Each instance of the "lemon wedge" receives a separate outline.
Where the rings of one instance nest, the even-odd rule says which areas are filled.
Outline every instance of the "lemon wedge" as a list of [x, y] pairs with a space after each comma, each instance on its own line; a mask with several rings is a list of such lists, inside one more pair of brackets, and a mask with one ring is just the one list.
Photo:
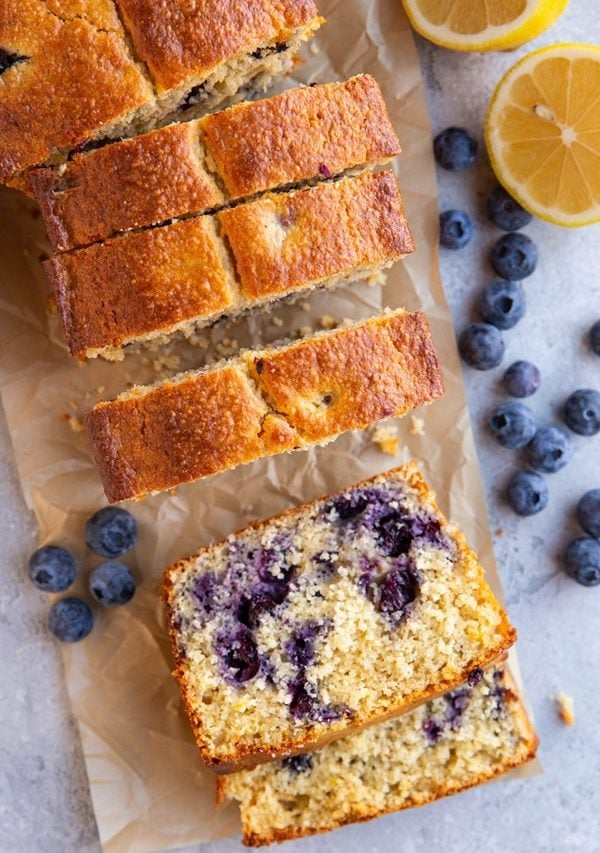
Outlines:
[[498, 84], [489, 107], [486, 122], [486, 143], [492, 166], [501, 184], [528, 210], [536, 216], [561, 226], [576, 227], [600, 220], [600, 46], [581, 44], [556, 44], [530, 53], [514, 65]]
[[552, 25], [568, 6], [569, 0], [403, 0], [404, 7], [414, 29], [427, 39], [441, 46], [460, 51], [488, 51], [512, 49], [537, 37]]

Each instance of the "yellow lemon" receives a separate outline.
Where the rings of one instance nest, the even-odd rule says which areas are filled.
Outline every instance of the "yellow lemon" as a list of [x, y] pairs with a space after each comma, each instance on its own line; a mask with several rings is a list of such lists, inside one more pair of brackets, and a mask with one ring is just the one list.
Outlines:
[[488, 51], [512, 49], [537, 37], [554, 23], [567, 7], [569, 0], [403, 0], [405, 10], [414, 28], [427, 39], [441, 46], [460, 51]]
[[538, 217], [562, 226], [575, 227], [600, 220], [600, 46], [580, 44], [556, 44], [528, 54], [511, 68], [497, 86], [486, 117], [486, 144], [493, 168], [500, 182], [525, 208]]

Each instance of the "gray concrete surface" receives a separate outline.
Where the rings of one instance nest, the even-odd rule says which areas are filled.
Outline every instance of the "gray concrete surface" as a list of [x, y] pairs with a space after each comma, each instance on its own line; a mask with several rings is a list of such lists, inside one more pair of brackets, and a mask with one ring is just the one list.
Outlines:
[[[600, 604], [600, 589], [583, 589], [561, 574], [558, 555], [577, 530], [572, 514], [577, 499], [587, 488], [600, 487], [600, 439], [575, 438], [575, 455], [566, 469], [550, 477], [551, 501], [545, 513], [530, 519], [516, 519], [500, 497], [511, 470], [519, 463], [515, 454], [496, 446], [483, 427], [485, 416], [501, 398], [500, 369], [486, 374], [465, 370], [471, 412], [496, 540], [496, 549], [512, 618], [518, 628], [521, 666], [540, 732], [544, 775], [531, 780], [492, 785], [423, 809], [342, 830], [330, 836], [287, 845], [288, 853], [340, 853], [344, 851], [456, 853], [520, 851], [600, 851], [600, 731], [596, 709], [599, 682], [600, 636], [597, 629]], [[98, 844], [80, 748], [64, 689], [59, 655], [42, 628], [47, 603], [25, 580], [24, 564], [33, 544], [33, 526], [20, 497], [6, 426], [0, 419], [0, 536], [3, 568], [0, 595], [0, 853], [95, 851]], [[600, 317], [600, 226], [568, 232], [535, 221], [527, 230], [540, 247], [539, 271], [527, 281], [528, 314], [519, 326], [507, 334], [506, 365], [520, 356], [535, 361], [543, 372], [543, 387], [530, 402], [541, 422], [555, 423], [560, 402], [576, 387], [600, 387], [600, 360], [587, 351], [582, 339], [592, 320]], [[494, 83], [515, 58], [515, 54], [459, 55], [420, 44], [434, 131], [451, 124], [466, 125], [480, 136], [485, 108]], [[481, 202], [493, 181], [482, 150], [477, 168], [465, 174], [439, 174], [442, 207], [464, 207], [477, 219], [477, 236], [465, 251], [442, 254], [443, 277], [457, 328], [472, 318], [474, 296], [492, 277], [485, 254], [498, 233], [484, 221]], [[597, 0], [575, 1], [557, 26], [533, 46], [556, 41], [600, 41]], [[559, 722], [549, 696], [560, 690], [575, 696], [577, 721], [571, 729]], [[230, 853], [242, 849], [237, 839], [203, 846], [203, 853]]]

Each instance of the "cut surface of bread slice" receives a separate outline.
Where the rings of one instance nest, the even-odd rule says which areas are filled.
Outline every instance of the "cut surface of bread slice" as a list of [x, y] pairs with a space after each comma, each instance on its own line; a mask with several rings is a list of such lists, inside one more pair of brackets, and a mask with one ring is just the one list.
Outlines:
[[288, 295], [339, 284], [346, 279], [365, 277], [387, 267], [413, 250], [414, 244], [407, 225], [396, 180], [392, 172], [367, 173], [333, 182], [323, 182], [307, 189], [269, 195], [212, 216], [201, 216], [122, 236], [69, 253], [59, 254], [44, 264], [50, 278], [70, 353], [78, 358], [123, 356], [119, 349], [130, 343], [140, 342], [182, 331], [191, 333], [225, 315], [230, 316]]
[[399, 311], [307, 338], [295, 343], [248, 352], [221, 365], [204, 371], [187, 373], [150, 387], [136, 387], [111, 402], [98, 403], [85, 418], [89, 440], [109, 501], [119, 501], [165, 490], [278, 453], [326, 443], [346, 431], [364, 428], [379, 419], [402, 415], [443, 395], [443, 381], [435, 349], [424, 314]]
[[484, 579], [484, 573], [462, 535], [446, 521], [414, 463], [250, 527], [174, 566], [166, 572], [165, 586], [169, 626], [176, 662], [175, 673], [203, 760], [222, 772], [301, 752], [401, 713], [464, 682], [473, 670], [496, 660], [514, 641], [515, 633]]
[[69, 152], [95, 140], [128, 136], [150, 129], [178, 114], [190, 118], [234, 97], [245, 87], [261, 92], [273, 78], [290, 70], [300, 43], [311, 37], [322, 22], [312, 0], [211, 0], [191, 4], [185, 0], [60, 0], [4, 0], [0, 20], [1, 77], [0, 116], [0, 184], [11, 180], [30, 167], [65, 160]]
[[78, 154], [61, 166], [31, 171], [29, 180], [55, 251], [63, 251], [107, 239], [117, 233], [156, 224], [188, 214], [204, 212], [265, 191], [338, 175], [357, 167], [384, 164], [401, 151], [377, 82], [368, 75], [360, 75], [345, 82], [297, 87], [268, 99], [243, 103], [201, 119], [167, 127], [85, 153]]
[[486, 782], [531, 760], [535, 755], [538, 741], [509, 675], [504, 668], [494, 667], [483, 672], [474, 672], [471, 682], [401, 717], [338, 740], [315, 752], [286, 759], [218, 779], [218, 799], [232, 798], [240, 803], [245, 845], [259, 846], [328, 831], [356, 821], [365, 821], [387, 813], [422, 805]]

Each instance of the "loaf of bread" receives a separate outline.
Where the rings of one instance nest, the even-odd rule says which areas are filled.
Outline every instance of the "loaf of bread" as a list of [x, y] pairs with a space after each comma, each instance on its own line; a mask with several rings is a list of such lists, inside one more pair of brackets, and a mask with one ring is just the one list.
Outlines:
[[3, 0], [0, 22], [0, 183], [5, 183], [29, 168], [43, 163], [64, 161], [69, 151], [99, 139], [130, 136], [181, 114], [188, 118], [212, 108], [249, 88], [261, 92], [275, 75], [289, 71], [299, 45], [316, 31], [321, 22], [312, 0], [206, 0], [194, 4], [179, 0], [22, 0]]
[[496, 660], [514, 642], [515, 632], [485, 581], [483, 571], [463, 537], [443, 517], [428, 486], [413, 463], [241, 531], [168, 569], [165, 584], [168, 620], [176, 664], [175, 673], [203, 760], [222, 772], [311, 749], [353, 731], [400, 714], [463, 683], [474, 670]]
[[218, 778], [218, 801], [230, 798], [240, 803], [245, 845], [258, 846], [327, 831], [358, 821], [365, 821], [387, 813], [422, 805], [483, 783], [534, 758], [538, 741], [507, 672], [497, 666], [482, 673], [474, 672], [471, 682], [403, 716], [338, 740], [316, 751]]
[[150, 387], [135, 387], [111, 402], [99, 402], [85, 418], [89, 440], [109, 501], [119, 501], [165, 490], [275, 454], [327, 443], [347, 430], [362, 429], [379, 419], [402, 415], [443, 395], [443, 381], [435, 349], [424, 314], [398, 311], [325, 333], [320, 333], [291, 344], [248, 352], [208, 370], [186, 373]]
[[52, 285], [69, 350], [76, 358], [122, 357], [122, 346], [184, 331], [190, 334], [226, 314], [232, 316], [257, 306], [318, 287], [332, 287], [347, 279], [366, 277], [398, 260], [414, 248], [393, 172], [366, 173], [332, 182], [322, 182], [306, 189], [268, 195], [211, 216], [189, 218], [164, 226], [125, 235], [69, 253], [59, 254], [45, 263]]
[[204, 212], [259, 193], [338, 175], [355, 168], [386, 163], [401, 151], [377, 82], [369, 75], [360, 75], [345, 82], [298, 87], [264, 100], [244, 103], [202, 119], [168, 126], [145, 135], [76, 155], [67, 163], [56, 167], [33, 170], [28, 179], [41, 211], [51, 243], [57, 252], [93, 243], [131, 229], [155, 225], [185, 214]]

